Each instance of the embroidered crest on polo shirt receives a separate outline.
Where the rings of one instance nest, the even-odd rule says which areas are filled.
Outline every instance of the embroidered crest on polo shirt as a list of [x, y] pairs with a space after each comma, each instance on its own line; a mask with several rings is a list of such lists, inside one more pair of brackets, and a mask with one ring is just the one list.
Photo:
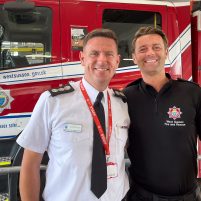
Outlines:
[[175, 107], [169, 108], [168, 115], [169, 113], [169, 118], [171, 118], [175, 120], [179, 118], [181, 118], [181, 116], [182, 112], [181, 112], [180, 108], [178, 108], [174, 106]]
[[175, 106], [171, 107], [170, 107], [168, 112], [167, 112], [169, 119], [166, 120], [164, 124], [166, 126], [175, 127], [179, 127], [186, 126], [185, 122], [182, 119], [182, 114], [183, 114], [180, 108]]

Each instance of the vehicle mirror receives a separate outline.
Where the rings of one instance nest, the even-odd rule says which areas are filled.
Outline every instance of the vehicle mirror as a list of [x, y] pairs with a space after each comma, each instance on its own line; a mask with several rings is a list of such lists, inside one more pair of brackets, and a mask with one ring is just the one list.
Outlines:
[[4, 28], [0, 23], [0, 42], [3, 38], [4, 32]]

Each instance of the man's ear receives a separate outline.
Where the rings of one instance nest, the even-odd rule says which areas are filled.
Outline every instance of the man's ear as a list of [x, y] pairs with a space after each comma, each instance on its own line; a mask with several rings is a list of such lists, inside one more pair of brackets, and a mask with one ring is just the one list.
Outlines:
[[166, 52], [166, 59], [167, 59], [169, 55], [169, 51], [167, 47]]
[[79, 56], [81, 63], [81, 65], [84, 65], [84, 55], [83, 51], [80, 51]]
[[118, 68], [121, 60], [121, 56], [122, 55], [118, 54], [117, 61], [117, 67], [115, 68]]
[[138, 64], [136, 62], [135, 55], [136, 54], [132, 53], [132, 57], [134, 64]]

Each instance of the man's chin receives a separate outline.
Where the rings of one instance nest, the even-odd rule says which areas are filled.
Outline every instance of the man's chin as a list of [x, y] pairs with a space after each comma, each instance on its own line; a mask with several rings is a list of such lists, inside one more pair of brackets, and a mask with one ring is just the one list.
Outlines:
[[106, 78], [102, 79], [97, 79], [97, 83], [100, 85], [108, 85], [110, 81], [110, 79], [104, 79]]

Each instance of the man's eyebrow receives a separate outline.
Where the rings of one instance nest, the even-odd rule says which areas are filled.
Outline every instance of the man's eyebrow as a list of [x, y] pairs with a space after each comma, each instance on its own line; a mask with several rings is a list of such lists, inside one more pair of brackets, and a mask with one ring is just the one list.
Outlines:
[[147, 45], [142, 45], [137, 48], [140, 48], [147, 47]]
[[162, 46], [162, 44], [160, 43], [155, 43], [152, 45], [156, 46], [157, 45]]

